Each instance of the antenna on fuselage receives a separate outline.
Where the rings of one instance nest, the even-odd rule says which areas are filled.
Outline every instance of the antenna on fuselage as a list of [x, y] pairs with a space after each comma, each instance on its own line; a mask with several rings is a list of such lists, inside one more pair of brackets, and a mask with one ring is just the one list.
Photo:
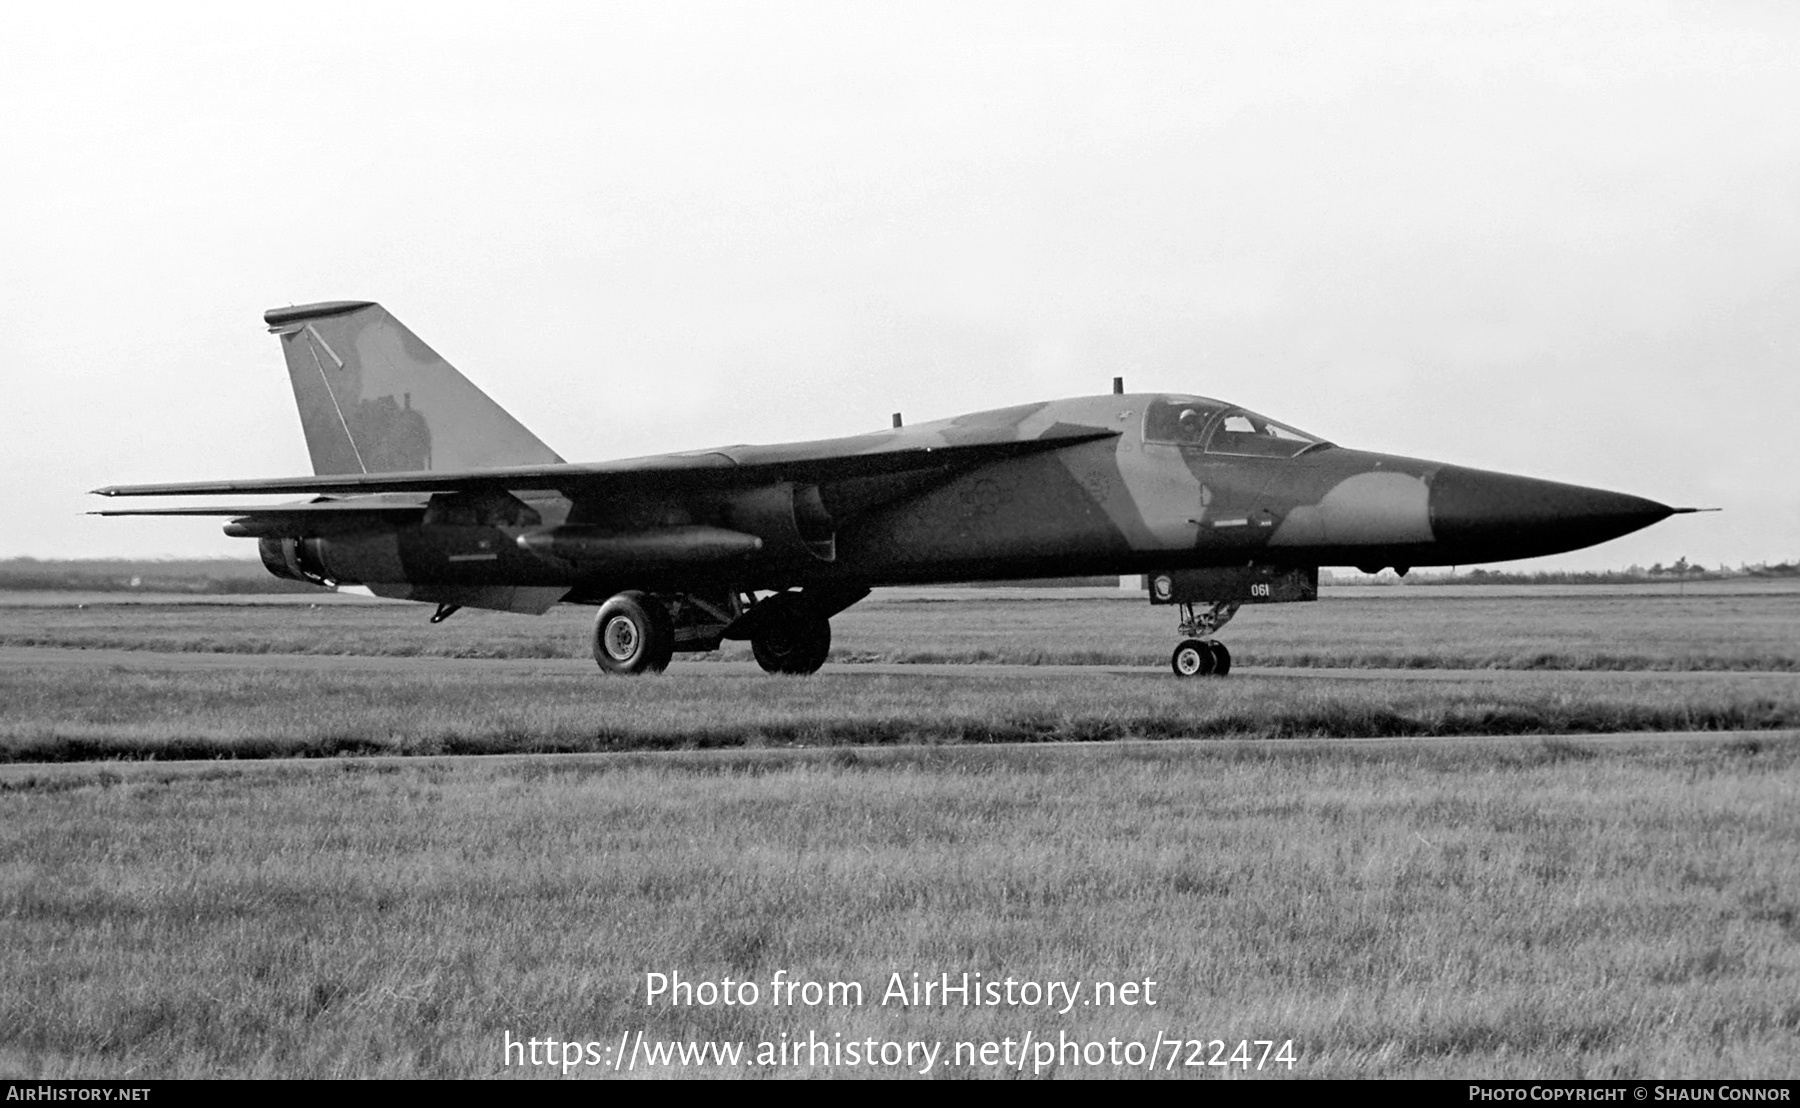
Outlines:
[[1122, 395], [1124, 392], [1124, 381], [1123, 377], [1113, 377], [1113, 390], [1114, 395]]
[[902, 415], [899, 411], [892, 414], [892, 428], [899, 429], [903, 426]]

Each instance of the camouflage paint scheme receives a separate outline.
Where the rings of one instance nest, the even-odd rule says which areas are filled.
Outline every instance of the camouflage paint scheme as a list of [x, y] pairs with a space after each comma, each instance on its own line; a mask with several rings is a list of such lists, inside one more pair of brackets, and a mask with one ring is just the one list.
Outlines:
[[567, 464], [376, 303], [338, 302], [269, 310], [264, 318], [280, 339], [316, 475], [312, 477], [109, 487], [101, 496], [304, 494], [312, 498], [292, 505], [123, 509], [99, 513], [233, 516], [226, 533], [257, 539], [273, 573], [322, 582], [366, 585], [381, 595], [460, 606], [541, 613], [560, 601], [607, 605], [625, 594], [650, 611], [620, 633], [620, 650], [650, 636], [650, 670], [666, 665], [668, 649], [711, 649], [720, 639], [814, 635], [831, 615], [880, 585], [1219, 569], [1219, 575], [1181, 573], [1187, 600], [1245, 601], [1273, 596], [1234, 594], [1244, 566], [1315, 574], [1320, 565], [1405, 568], [1515, 559], [1572, 550], [1628, 533], [1680, 510], [1634, 496], [1340, 447], [1217, 400], [1187, 395], [1121, 393], [1024, 405], [838, 439], [669, 454], [595, 464]]

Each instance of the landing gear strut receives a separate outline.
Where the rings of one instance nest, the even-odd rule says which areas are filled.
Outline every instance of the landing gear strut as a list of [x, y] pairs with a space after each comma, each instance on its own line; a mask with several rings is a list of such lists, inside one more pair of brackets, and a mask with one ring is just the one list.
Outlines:
[[1172, 670], [1177, 677], [1210, 676], [1226, 676], [1230, 671], [1232, 662], [1230, 653], [1224, 644], [1209, 638], [1232, 619], [1241, 604], [1237, 601], [1220, 601], [1212, 603], [1205, 612], [1197, 611], [1195, 603], [1181, 603], [1179, 632], [1188, 637], [1177, 646], [1171, 658]]

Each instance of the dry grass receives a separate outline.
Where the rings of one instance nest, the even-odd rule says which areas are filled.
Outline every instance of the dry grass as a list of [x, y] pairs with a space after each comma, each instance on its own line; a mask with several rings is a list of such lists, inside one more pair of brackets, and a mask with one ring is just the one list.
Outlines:
[[[1194, 744], [621, 756], [581, 762], [421, 762], [378, 768], [357, 761], [184, 773], [92, 767], [0, 795], [0, 1069], [17, 1076], [476, 1076], [503, 1073], [502, 1034], [606, 1043], [641, 1029], [652, 1039], [777, 1040], [782, 1034], [944, 1040], [1014, 1037], [1293, 1039], [1303, 1076], [1790, 1077], [1800, 1071], [1800, 823], [1794, 803], [1800, 741], [1742, 743]], [[875, 1005], [887, 975], [912, 971], [1041, 979], [1155, 979], [1157, 1007], [1039, 1011]], [[870, 1004], [836, 1009], [646, 1007], [645, 973], [769, 981], [778, 969], [801, 979], [863, 981]], [[785, 1075], [831, 1071], [741, 1066], [723, 1072]]]
[[1087, 741], [1133, 738], [1264, 738], [1587, 733], [1654, 730], [1758, 730], [1800, 727], [1800, 680], [1730, 675], [1675, 680], [1653, 674], [1500, 674], [1461, 682], [1236, 676], [1224, 681], [1178, 681], [1171, 676], [1096, 673], [1089, 677], [888, 676], [847, 669], [810, 678], [777, 678], [698, 665], [658, 680], [606, 680], [578, 663], [427, 662], [370, 669], [338, 664], [165, 668], [148, 656], [140, 666], [0, 669], [0, 761], [54, 761], [105, 758], [187, 758], [600, 751], [748, 746]]

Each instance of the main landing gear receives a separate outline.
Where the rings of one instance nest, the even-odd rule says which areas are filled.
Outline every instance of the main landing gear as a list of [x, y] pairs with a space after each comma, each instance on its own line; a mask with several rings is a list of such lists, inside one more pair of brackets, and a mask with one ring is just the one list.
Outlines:
[[820, 670], [831, 649], [830, 617], [868, 595], [868, 589], [854, 586], [825, 586], [777, 593], [760, 599], [745, 591], [703, 596], [692, 594], [653, 594], [631, 590], [614, 595], [600, 607], [593, 629], [593, 653], [598, 665], [605, 673], [632, 676], [664, 671], [677, 651], [712, 651], [725, 639], [749, 640], [755, 660], [767, 673], [805, 675]]
[[1212, 604], [1202, 613], [1192, 603], [1180, 604], [1181, 618], [1178, 631], [1186, 637], [1176, 648], [1171, 659], [1172, 670], [1177, 677], [1211, 676], [1224, 677], [1230, 672], [1232, 661], [1230, 653], [1224, 644], [1210, 638], [1233, 617], [1241, 603], [1237, 601], [1220, 601]]
[[771, 627], [763, 633], [751, 639], [752, 653], [761, 668], [770, 673], [797, 675], [811, 674], [821, 668], [829, 653], [831, 636], [829, 620], [809, 614], [802, 614], [796, 618]]
[[867, 588], [851, 587], [818, 587], [778, 593], [756, 602], [721, 634], [726, 638], [749, 639], [756, 662], [768, 673], [806, 676], [819, 670], [827, 658], [831, 644], [830, 617], [869, 594]]
[[600, 668], [610, 674], [631, 675], [661, 672], [668, 666], [674, 651], [676, 637], [668, 606], [643, 592], [629, 591], [615, 595], [601, 607], [596, 618], [593, 637], [594, 656]]

